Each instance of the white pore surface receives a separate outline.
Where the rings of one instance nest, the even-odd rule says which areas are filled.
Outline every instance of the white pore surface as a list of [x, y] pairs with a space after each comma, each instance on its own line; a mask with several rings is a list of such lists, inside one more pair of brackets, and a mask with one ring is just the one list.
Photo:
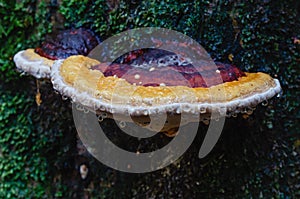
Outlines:
[[24, 50], [22, 50], [15, 55], [13, 59], [15, 63], [18, 70], [32, 75], [37, 78], [50, 78], [51, 68], [49, 65], [45, 64], [43, 60], [27, 60], [23, 53], [26, 51]]
[[207, 113], [217, 112], [219, 115], [224, 116], [228, 113], [237, 113], [241, 112], [246, 108], [250, 107], [254, 107], [258, 104], [273, 97], [275, 95], [281, 91], [280, 82], [276, 79], [274, 79], [276, 86], [269, 89], [261, 93], [257, 93], [253, 95], [240, 98], [234, 100], [229, 102], [199, 103], [178, 102], [174, 103], [163, 104], [156, 106], [139, 106], [121, 105], [119, 104], [115, 105], [110, 102], [102, 100], [101, 98], [96, 98], [88, 93], [80, 91], [69, 85], [65, 83], [60, 73], [60, 67], [63, 61], [64, 60], [56, 60], [52, 68], [51, 75], [51, 80], [53, 84], [54, 89], [58, 91], [64, 96], [70, 97], [73, 102], [80, 103], [85, 106], [95, 111], [101, 111], [108, 112], [114, 114], [129, 114], [134, 116], [145, 115], [154, 115], [164, 113], [173, 113], [180, 114], [184, 113], [191, 114], [196, 114], [203, 113], [203, 109]]

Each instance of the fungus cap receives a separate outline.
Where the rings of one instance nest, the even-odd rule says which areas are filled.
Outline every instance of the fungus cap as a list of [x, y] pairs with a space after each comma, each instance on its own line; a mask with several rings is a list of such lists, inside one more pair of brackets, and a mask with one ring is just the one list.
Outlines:
[[87, 55], [93, 48], [99, 44], [99, 40], [92, 31], [82, 28], [77, 29], [70, 29], [59, 32], [58, 34], [51, 37], [47, 37], [45, 41], [41, 45], [41, 46], [34, 49], [30, 48], [26, 50], [19, 51], [14, 57], [13, 59], [15, 63], [18, 70], [23, 71], [32, 75], [37, 78], [50, 78], [50, 74], [51, 68], [55, 60], [64, 59], [72, 55]]
[[[222, 116], [238, 113], [249, 107], [254, 107], [258, 104], [272, 97], [281, 91], [279, 81], [262, 72], [254, 73], [242, 72], [234, 66], [218, 63], [219, 70], [213, 72], [222, 74], [223, 83], [212, 85], [213, 86], [201, 85], [203, 82], [198, 74], [197, 79], [192, 75], [186, 85], [172, 85], [173, 81], [172, 74], [165, 79], [160, 79], [165, 75], [158, 76], [162, 72], [169, 73], [173, 70], [177, 71], [183, 69], [183, 75], [187, 74], [190, 75], [192, 70], [186, 71], [191, 68], [187, 66], [178, 69], [178, 65], [171, 67], [164, 71], [164, 67], [158, 67], [154, 68], [150, 66], [147, 68], [131, 67], [133, 64], [126, 65], [131, 61], [120, 63], [113, 63], [109, 65], [88, 57], [80, 56], [72, 56], [64, 60], [59, 60], [54, 63], [51, 75], [54, 88], [62, 94], [71, 98], [74, 102], [78, 102], [85, 106], [98, 113], [106, 112], [110, 118], [116, 115], [126, 121], [126, 117], [122, 118], [122, 115], [130, 115], [133, 120], [143, 126], [149, 122], [149, 116], [167, 113], [168, 121], [161, 131], [165, 132], [169, 132], [177, 128], [179, 123], [182, 124], [199, 121], [199, 113], [201, 120], [209, 119], [212, 112], [217, 111]], [[149, 76], [153, 79], [164, 81], [162, 82], [140, 84], [133, 81], [146, 81]], [[157, 73], [158, 79], [151, 75], [154, 70], [160, 71]], [[188, 117], [182, 118], [183, 113], [188, 115]], [[118, 74], [123, 71], [125, 74]]]

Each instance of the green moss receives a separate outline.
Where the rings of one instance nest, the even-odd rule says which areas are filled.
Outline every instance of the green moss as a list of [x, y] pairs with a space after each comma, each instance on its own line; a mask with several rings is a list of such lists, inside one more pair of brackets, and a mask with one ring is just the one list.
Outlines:
[[40, 137], [35, 131], [31, 117], [31, 107], [34, 103], [23, 94], [13, 94], [10, 92], [5, 92], [1, 91], [0, 106], [1, 111], [0, 120], [0, 144], [1, 148], [0, 167], [0, 172], [1, 174], [0, 179], [1, 183], [0, 188], [0, 198], [28, 198], [32, 196], [36, 196], [41, 197], [46, 196], [46, 190], [44, 186], [46, 184], [47, 168], [46, 159], [40, 156], [41, 152], [40, 150], [46, 147], [45, 143], [43, 141], [44, 137]]
[[1, 81], [0, 88], [0, 146], [1, 150], [0, 163], [0, 198], [47, 198], [47, 192], [48, 190], [46, 181], [48, 168], [46, 159], [41, 155], [46, 146], [46, 138], [37, 132], [33, 121], [34, 103], [32, 95], [31, 87], [28, 83], [28, 79], [20, 77], [20, 73], [16, 72], [12, 57], [18, 51], [36, 45], [44, 34], [49, 31], [49, 26], [43, 24], [46, 24], [45, 15], [47, 11], [45, 2], [28, 1], [17, 3], [13, 1], [5, 1], [0, 3], [0, 13], [1, 17], [0, 34], [1, 45], [0, 52], [0, 77]]

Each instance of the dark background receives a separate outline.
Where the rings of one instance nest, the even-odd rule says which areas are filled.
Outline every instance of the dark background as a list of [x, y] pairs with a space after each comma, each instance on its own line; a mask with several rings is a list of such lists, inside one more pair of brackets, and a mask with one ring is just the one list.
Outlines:
[[[133, 1], [87, 0], [80, 1], [70, 0], [32, 0], [16, 1], [0, 0], [0, 7], [0, 184], [0, 198], [273, 198], [300, 198], [300, 133], [299, 124], [300, 114], [299, 110], [300, 58], [300, 3], [296, 0], [277, 1], [273, 0], [256, 1], [176, 1], [172, 0], [154, 1], [139, 0]], [[76, 27], [90, 28], [103, 39], [128, 29], [147, 26], [168, 28], [182, 32], [199, 42], [211, 55], [215, 60], [235, 64], [243, 70], [251, 72], [263, 71], [280, 80], [283, 90], [282, 96], [269, 101], [268, 106], [259, 105], [253, 114], [248, 118], [239, 117], [227, 119], [221, 138], [211, 153], [205, 159], [198, 159], [197, 155], [206, 129], [206, 125], [200, 124], [197, 138], [187, 152], [175, 163], [161, 170], [145, 174], [132, 174], [115, 171], [103, 165], [82, 149], [73, 122], [70, 102], [62, 100], [60, 95], [55, 93], [49, 80], [39, 80], [42, 103], [39, 107], [35, 101], [37, 90], [37, 82], [33, 77], [21, 74], [16, 71], [11, 57], [20, 50], [37, 47], [43, 40], [46, 34], [54, 33], [65, 28]], [[119, 130], [112, 120], [104, 120], [103, 128], [118, 141], [120, 145], [130, 148], [132, 139], [120, 139]], [[87, 179], [81, 180], [78, 169], [81, 164], [86, 164], [90, 170]], [[156, 138], [161, 142], [171, 139], [161, 135]]]

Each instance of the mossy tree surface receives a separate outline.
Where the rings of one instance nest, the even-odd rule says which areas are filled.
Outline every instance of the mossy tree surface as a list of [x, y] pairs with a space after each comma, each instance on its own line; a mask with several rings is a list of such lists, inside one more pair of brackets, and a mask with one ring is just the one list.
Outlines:
[[[299, 124], [300, 114], [299, 110], [300, 56], [300, 5], [296, 0], [282, 1], [176, 1], [172, 0], [156, 1], [137, 0], [129, 1], [84, 0], [38, 1], [34, 0], [14, 1], [0, 1], [0, 39], [2, 45], [0, 49], [0, 170], [0, 198], [78, 198], [87, 195], [93, 198], [113, 198], [122, 197], [126, 198], [155, 197], [162, 198], [171, 197], [194, 198], [205, 197], [214, 198], [218, 197], [275, 198], [293, 198], [300, 197], [300, 147]], [[54, 93], [50, 82], [46, 80], [40, 81], [40, 90], [43, 102], [40, 107], [35, 104], [35, 98], [37, 86], [34, 78], [22, 75], [16, 71], [11, 57], [20, 50], [37, 46], [47, 33], [64, 28], [75, 27], [91, 28], [103, 39], [127, 29], [150, 26], [169, 28], [184, 33], [201, 43], [215, 60], [236, 64], [244, 70], [253, 72], [264, 71], [279, 79], [283, 88], [282, 97], [271, 100], [267, 107], [259, 106], [253, 115], [246, 119], [241, 116], [227, 120], [220, 140], [214, 150], [207, 158], [201, 160], [196, 157], [204, 135], [199, 135], [186, 154], [173, 165], [158, 171], [146, 174], [127, 174], [109, 169], [90, 156], [82, 156], [78, 154], [76, 132], [72, 120], [70, 104], [61, 100], [60, 96]], [[88, 165], [92, 174], [87, 180], [81, 180], [77, 168], [83, 162]], [[103, 128], [108, 129], [113, 134], [118, 134], [117, 126], [112, 121], [104, 121]], [[205, 126], [201, 126], [199, 132], [207, 130]]]

